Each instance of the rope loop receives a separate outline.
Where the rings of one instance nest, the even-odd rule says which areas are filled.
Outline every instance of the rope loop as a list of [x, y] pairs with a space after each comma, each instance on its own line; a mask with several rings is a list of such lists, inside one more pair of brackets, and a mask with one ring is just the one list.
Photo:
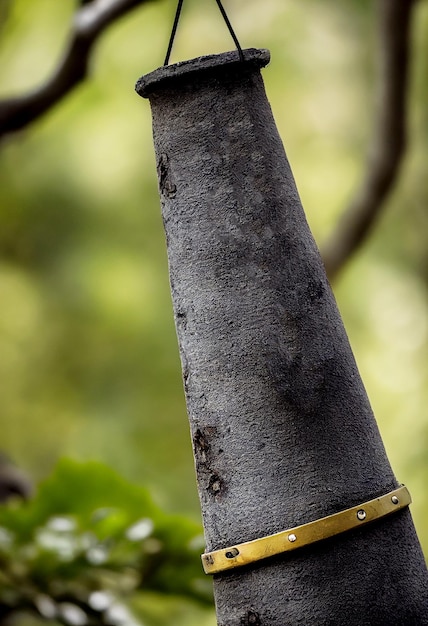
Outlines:
[[[164, 66], [168, 65], [173, 46], [180, 17], [184, 0], [178, 0], [178, 4], [175, 16], [171, 34], [165, 59]], [[224, 8], [220, 0], [216, 0], [218, 6], [222, 16], [226, 24], [230, 34], [237, 48], [239, 55], [240, 60], [244, 62], [244, 55], [242, 49], [228, 17]]]

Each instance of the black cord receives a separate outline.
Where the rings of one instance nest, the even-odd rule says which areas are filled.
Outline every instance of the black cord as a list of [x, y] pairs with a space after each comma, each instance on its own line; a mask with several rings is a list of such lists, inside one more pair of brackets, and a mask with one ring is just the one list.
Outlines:
[[165, 66], [168, 65], [173, 45], [175, 37], [180, 16], [183, 3], [184, 0], [179, 0], [175, 16], [174, 22], [170, 39], [164, 63]]
[[[182, 8], [183, 2], [185, 0], [179, 0], [176, 12], [171, 35], [164, 63], [164, 66], [168, 65], [174, 41]], [[224, 8], [220, 0], [216, 0], [218, 6], [225, 22], [228, 28], [230, 34], [237, 48], [239, 55], [240, 61], [244, 62], [244, 55], [241, 47]]]
[[241, 61], [244, 61], [244, 56], [243, 52], [236, 35], [229, 20], [224, 8], [220, 0], [216, 0], [218, 6], [225, 21], [229, 31], [236, 46], [238, 50], [239, 56]]

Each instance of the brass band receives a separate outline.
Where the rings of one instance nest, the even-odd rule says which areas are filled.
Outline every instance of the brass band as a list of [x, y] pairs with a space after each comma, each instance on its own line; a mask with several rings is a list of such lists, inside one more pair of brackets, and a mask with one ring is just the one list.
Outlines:
[[214, 574], [249, 564], [269, 557], [300, 548], [366, 524], [390, 514], [407, 506], [411, 503], [411, 497], [407, 488], [404, 485], [384, 495], [350, 508], [314, 521], [267, 536], [201, 555], [204, 570], [206, 574]]

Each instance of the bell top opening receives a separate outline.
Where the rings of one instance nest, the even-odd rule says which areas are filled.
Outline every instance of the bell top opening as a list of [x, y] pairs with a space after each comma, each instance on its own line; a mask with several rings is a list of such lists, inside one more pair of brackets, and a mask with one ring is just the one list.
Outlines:
[[143, 76], [137, 81], [135, 89], [138, 94], [145, 98], [149, 98], [151, 94], [179, 83], [197, 79], [196, 74], [203, 74], [204, 76], [236, 72], [241, 68], [246, 71], [253, 68], [258, 69], [265, 67], [270, 61], [270, 52], [266, 49], [249, 48], [243, 50], [244, 60], [242, 61], [237, 50], [220, 54], [208, 55], [170, 65], [164, 66], [150, 73]]

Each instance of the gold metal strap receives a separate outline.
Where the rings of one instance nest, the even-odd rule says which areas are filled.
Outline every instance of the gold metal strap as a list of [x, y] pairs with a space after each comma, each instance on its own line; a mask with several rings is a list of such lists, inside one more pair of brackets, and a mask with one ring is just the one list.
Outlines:
[[211, 552], [201, 555], [204, 570], [206, 574], [214, 574], [245, 565], [279, 554], [300, 548], [366, 524], [390, 514], [407, 506], [411, 503], [411, 497], [407, 488], [403, 484], [402, 486], [384, 495], [361, 504], [314, 521], [261, 538]]

